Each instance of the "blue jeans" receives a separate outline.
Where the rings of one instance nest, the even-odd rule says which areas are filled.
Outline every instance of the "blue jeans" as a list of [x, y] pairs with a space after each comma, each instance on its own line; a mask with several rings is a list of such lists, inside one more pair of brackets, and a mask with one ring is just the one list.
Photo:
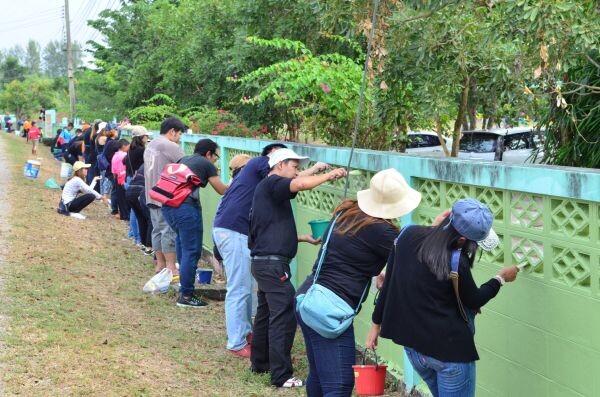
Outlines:
[[234, 350], [242, 349], [247, 344], [246, 337], [252, 330], [252, 289], [255, 282], [251, 273], [250, 251], [248, 247], [248, 236], [225, 228], [213, 228], [213, 238], [222, 257], [227, 279], [227, 291], [225, 301], [225, 309], [227, 336], [227, 349]]
[[296, 316], [304, 337], [309, 366], [309, 372], [306, 384], [307, 397], [334, 397], [351, 396], [354, 385], [354, 374], [352, 366], [355, 362], [355, 341], [353, 324], [337, 338], [333, 339], [324, 338], [303, 322], [297, 311]]
[[165, 206], [162, 207], [162, 213], [166, 221], [177, 235], [176, 240], [176, 250], [180, 265], [179, 269], [180, 279], [180, 293], [185, 296], [189, 296], [193, 294], [197, 264], [201, 256], [202, 250], [202, 242], [203, 234], [202, 217], [200, 207], [196, 204], [183, 203], [180, 207], [176, 208]]
[[415, 369], [426, 383], [434, 397], [474, 397], [475, 393], [475, 381], [476, 375], [475, 362], [443, 362], [428, 356], [422, 354], [410, 348], [404, 347], [410, 361]]

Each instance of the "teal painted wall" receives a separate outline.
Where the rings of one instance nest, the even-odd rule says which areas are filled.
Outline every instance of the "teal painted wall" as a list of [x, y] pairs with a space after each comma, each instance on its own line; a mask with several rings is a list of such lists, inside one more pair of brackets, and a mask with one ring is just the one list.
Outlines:
[[[596, 170], [545, 166], [512, 166], [495, 163], [483, 163], [454, 159], [424, 158], [388, 152], [357, 150], [351, 167], [363, 170], [365, 175], [350, 178], [350, 195], [366, 187], [373, 172], [392, 167], [400, 171], [412, 186], [423, 193], [422, 205], [410, 215], [402, 219], [402, 223], [429, 223], [434, 216], [460, 198], [468, 196], [476, 197], [489, 205], [495, 216], [494, 228], [501, 237], [501, 246], [490, 254], [484, 254], [475, 267], [474, 276], [478, 282], [483, 282], [496, 273], [500, 267], [513, 264], [522, 264], [526, 267], [516, 282], [503, 287], [498, 297], [484, 307], [482, 315], [477, 316], [476, 340], [481, 359], [477, 365], [477, 396], [600, 396], [600, 279], [600, 172]], [[299, 233], [309, 233], [308, 220], [327, 217], [343, 195], [343, 181], [338, 181], [308, 192], [302, 192], [295, 201], [295, 211]], [[219, 143], [222, 152], [220, 165], [224, 180], [228, 179], [227, 163], [233, 155], [244, 152], [256, 155], [269, 141], [209, 136]], [[289, 144], [297, 152], [334, 165], [347, 166], [349, 149], [306, 145]], [[211, 189], [203, 189], [201, 193], [205, 229], [204, 243], [207, 248], [213, 248], [209, 232], [219, 198]], [[302, 243], [298, 255], [294, 282], [303, 282], [316, 258], [318, 248]], [[378, 352], [394, 371], [403, 374], [402, 348], [382, 339]], [[370, 324], [373, 292], [355, 322], [358, 345], [363, 343]], [[181, 143], [188, 153], [199, 136], [184, 135]]]

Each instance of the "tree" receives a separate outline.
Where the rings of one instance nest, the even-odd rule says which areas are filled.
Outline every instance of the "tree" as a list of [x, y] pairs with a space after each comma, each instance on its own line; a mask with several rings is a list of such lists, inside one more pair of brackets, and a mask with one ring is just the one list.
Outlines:
[[2, 87], [9, 83], [16, 80], [22, 81], [25, 77], [26, 68], [19, 63], [18, 59], [13, 56], [7, 56], [2, 64], [0, 64], [0, 75], [2, 79]]
[[52, 88], [52, 82], [47, 79], [43, 79], [36, 76], [30, 76], [23, 80], [13, 80], [7, 84], [5, 88], [0, 94], [0, 102], [4, 108], [11, 109], [18, 118], [30, 114], [34, 114], [40, 107], [49, 108], [54, 106], [54, 92]]
[[28, 73], [33, 74], [39, 74], [41, 70], [41, 63], [40, 46], [37, 42], [33, 40], [29, 40], [27, 47], [26, 54], [25, 65], [28, 69]]

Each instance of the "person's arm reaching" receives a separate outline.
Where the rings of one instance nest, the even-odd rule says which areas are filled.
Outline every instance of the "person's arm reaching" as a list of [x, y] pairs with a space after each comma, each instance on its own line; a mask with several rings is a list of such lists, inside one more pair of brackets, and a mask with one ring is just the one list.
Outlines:
[[346, 176], [346, 170], [343, 168], [337, 168], [327, 173], [319, 175], [309, 176], [300, 176], [293, 179], [290, 185], [290, 192], [295, 193], [301, 191], [308, 190], [312, 189], [328, 181], [338, 179]]
[[218, 194], [223, 195], [227, 189], [229, 187], [223, 183], [219, 176], [213, 176], [208, 178], [209, 183]]
[[311, 167], [307, 169], [300, 172], [299, 175], [301, 177], [307, 176], [311, 176], [330, 168], [330, 165], [326, 163], [322, 162], [317, 162]]

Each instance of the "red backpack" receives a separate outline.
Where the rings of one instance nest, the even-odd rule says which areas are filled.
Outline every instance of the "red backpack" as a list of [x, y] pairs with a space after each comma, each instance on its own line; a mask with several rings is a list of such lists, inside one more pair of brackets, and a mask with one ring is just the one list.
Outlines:
[[164, 205], [177, 208], [181, 205], [183, 201], [187, 198], [195, 187], [201, 184], [201, 179], [197, 176], [184, 164], [171, 163], [165, 166], [156, 185], [149, 191], [150, 198]]

